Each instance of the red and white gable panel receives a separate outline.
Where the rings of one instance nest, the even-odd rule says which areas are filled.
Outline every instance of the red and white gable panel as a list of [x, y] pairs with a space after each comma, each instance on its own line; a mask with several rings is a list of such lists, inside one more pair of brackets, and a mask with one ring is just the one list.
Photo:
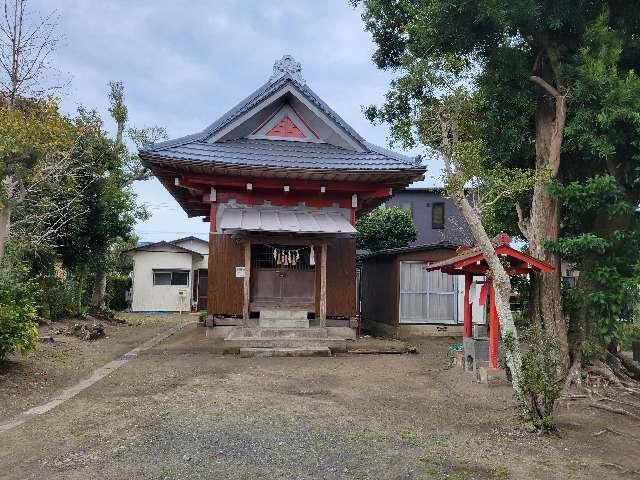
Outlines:
[[261, 139], [298, 141], [313, 142], [320, 142], [319, 136], [289, 104], [285, 104], [253, 132], [248, 138]]

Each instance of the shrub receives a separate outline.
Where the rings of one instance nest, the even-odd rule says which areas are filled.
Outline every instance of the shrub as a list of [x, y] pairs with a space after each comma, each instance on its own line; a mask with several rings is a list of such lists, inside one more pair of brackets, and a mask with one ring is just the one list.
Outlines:
[[110, 274], [107, 280], [106, 303], [110, 309], [117, 310], [125, 310], [128, 306], [125, 297], [125, 293], [131, 286], [131, 280], [128, 275], [122, 274]]
[[620, 349], [624, 351], [632, 349], [632, 341], [640, 341], [640, 324], [636, 323], [626, 323], [620, 327], [619, 331]]
[[42, 292], [43, 298], [43, 303], [45, 308], [44, 315], [52, 320], [68, 317], [76, 317], [86, 312], [79, 311], [78, 299], [79, 291], [79, 286], [76, 280], [71, 278], [61, 279], [55, 277], [51, 277], [47, 279]]
[[4, 359], [7, 355], [17, 350], [24, 355], [35, 349], [38, 339], [37, 318], [37, 306], [34, 300], [38, 285], [32, 282], [21, 283], [9, 282], [0, 279], [0, 360]]
[[563, 385], [560, 350], [557, 340], [537, 327], [531, 327], [524, 336], [528, 346], [522, 357], [521, 397], [520, 401], [524, 417], [538, 429], [546, 432], [555, 430], [554, 413], [556, 403], [562, 393]]
[[410, 213], [398, 207], [384, 208], [380, 206], [357, 220], [358, 241], [361, 247], [374, 251], [383, 249], [403, 247], [416, 240], [417, 236], [417, 231]]

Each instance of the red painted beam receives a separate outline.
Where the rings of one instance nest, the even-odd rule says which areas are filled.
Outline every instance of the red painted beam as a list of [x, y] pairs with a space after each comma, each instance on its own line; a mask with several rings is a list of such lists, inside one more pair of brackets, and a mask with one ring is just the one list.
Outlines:
[[268, 201], [273, 205], [283, 207], [296, 206], [303, 202], [307, 206], [315, 208], [330, 207], [337, 203], [340, 208], [351, 208], [351, 201], [350, 197], [341, 198], [337, 197], [326, 197], [318, 195], [286, 194], [282, 193], [264, 194], [257, 192], [247, 193], [249, 192], [217, 192], [217, 203], [226, 203], [233, 199], [240, 204], [249, 205], [261, 205]]
[[379, 184], [370, 184], [359, 182], [283, 179], [255, 178], [228, 176], [184, 175], [179, 180], [180, 186], [195, 188], [203, 188], [213, 186], [245, 188], [247, 183], [252, 183], [255, 189], [269, 189], [282, 190], [285, 185], [291, 186], [291, 190], [315, 190], [319, 191], [322, 186], [326, 187], [326, 190], [349, 192], [371, 192], [376, 195], [382, 195], [391, 196], [392, 192], [390, 188], [384, 187]]
[[492, 368], [497, 369], [498, 367], [498, 356], [499, 334], [499, 322], [498, 315], [495, 303], [495, 293], [493, 281], [490, 281], [490, 303], [489, 348], [489, 360]]
[[464, 295], [464, 305], [463, 309], [464, 319], [464, 323], [463, 338], [472, 338], [472, 304], [469, 302], [470, 298], [470, 289], [473, 280], [473, 276], [469, 274], [465, 274]]

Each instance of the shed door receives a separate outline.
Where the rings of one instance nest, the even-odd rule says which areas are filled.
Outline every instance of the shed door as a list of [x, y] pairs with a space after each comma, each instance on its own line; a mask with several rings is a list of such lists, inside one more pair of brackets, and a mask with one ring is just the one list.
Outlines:
[[400, 323], [423, 323], [456, 324], [456, 278], [438, 271], [430, 272], [426, 271], [427, 262], [413, 261], [400, 262]]

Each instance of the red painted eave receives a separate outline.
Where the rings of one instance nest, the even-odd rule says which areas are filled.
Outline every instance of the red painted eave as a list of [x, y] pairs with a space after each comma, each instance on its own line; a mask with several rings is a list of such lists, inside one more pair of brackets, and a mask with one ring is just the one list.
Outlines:
[[[478, 250], [474, 250], [440, 262], [433, 263], [426, 268], [430, 271], [439, 270], [451, 274], [463, 274], [468, 273], [476, 275], [481, 275], [486, 272], [488, 268], [484, 254]], [[513, 259], [526, 264], [528, 269], [544, 272], [550, 272], [554, 271], [554, 267], [540, 260], [506, 245], [501, 245], [495, 248], [496, 252], [499, 256], [505, 256], [509, 259]], [[526, 273], [522, 267], [515, 267], [510, 269], [515, 274]]]

